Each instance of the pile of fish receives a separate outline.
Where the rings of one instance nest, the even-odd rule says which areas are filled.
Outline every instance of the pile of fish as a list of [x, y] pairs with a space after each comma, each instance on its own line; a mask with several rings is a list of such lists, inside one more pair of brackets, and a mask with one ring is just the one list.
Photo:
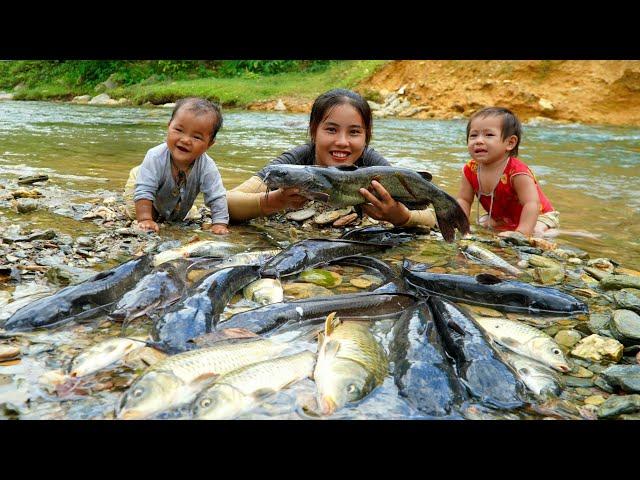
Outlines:
[[[621, 364], [616, 371], [601, 366], [631, 358], [636, 342], [633, 316], [621, 313], [609, 322], [610, 336], [581, 334], [593, 323], [587, 304], [562, 288], [544, 285], [560, 271], [578, 286], [573, 286], [598, 309], [612, 289], [636, 286], [634, 274], [611, 271], [601, 275], [599, 287], [577, 283], [583, 271], [598, 275], [610, 267], [607, 263], [562, 262], [561, 248], [543, 249], [515, 238], [499, 246], [519, 254], [518, 269], [477, 242], [459, 241], [460, 260], [482, 272], [475, 276], [442, 272], [442, 268], [401, 258], [403, 245], [420, 239], [410, 229], [371, 227], [353, 229], [339, 239], [310, 238], [291, 243], [286, 249], [231, 252], [218, 242], [199, 241], [153, 254], [148, 253], [24, 305], [0, 323], [6, 351], [15, 339], [43, 328], [58, 331], [98, 321], [121, 325], [122, 335], [91, 346], [69, 362], [58, 380], [58, 391], [77, 391], [85, 380], [117, 366], [137, 352], [155, 352], [130, 385], [125, 388], [113, 410], [116, 418], [238, 418], [265, 407], [269, 399], [302, 383], [313, 397], [296, 396], [289, 406], [291, 413], [308, 418], [336, 416], [375, 397], [375, 391], [393, 388], [413, 418], [498, 418], [505, 413], [556, 416], [563, 407], [569, 412], [563, 418], [604, 418], [635, 411], [629, 395], [613, 395], [639, 388]], [[598, 384], [609, 396], [590, 395], [583, 409], [565, 406], [569, 386], [586, 385], [595, 372], [604, 380]], [[351, 280], [344, 293], [335, 294], [343, 278], [336, 272], [351, 268], [369, 272]], [[288, 291], [306, 281], [317, 288], [307, 298], [291, 299]], [[615, 298], [632, 314], [638, 307], [631, 287]], [[599, 369], [585, 361], [598, 353], [603, 361]], [[608, 340], [621, 340], [620, 352], [610, 351]], [[552, 275], [536, 274], [536, 269], [554, 270]], [[564, 336], [578, 336], [568, 348]], [[604, 294], [590, 297], [597, 287]], [[136, 335], [125, 333], [134, 326]]]

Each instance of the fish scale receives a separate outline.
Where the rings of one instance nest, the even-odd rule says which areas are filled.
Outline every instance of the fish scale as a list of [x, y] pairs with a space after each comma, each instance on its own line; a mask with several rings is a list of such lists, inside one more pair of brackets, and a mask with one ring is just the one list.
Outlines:
[[353, 322], [345, 322], [338, 326], [330, 335], [330, 339], [340, 342], [340, 347], [336, 357], [352, 360], [357, 362], [371, 370], [377, 382], [382, 382], [387, 372], [386, 365], [387, 364], [386, 357], [377, 342], [371, 341], [372, 336], [367, 326], [365, 325]]
[[273, 357], [287, 348], [287, 344], [280, 344], [266, 340], [257, 340], [249, 342], [234, 343], [226, 345], [217, 345], [212, 347], [180, 353], [152, 366], [146, 373], [154, 371], [170, 371], [187, 384], [204, 375], [211, 374], [221, 375], [243, 366]]

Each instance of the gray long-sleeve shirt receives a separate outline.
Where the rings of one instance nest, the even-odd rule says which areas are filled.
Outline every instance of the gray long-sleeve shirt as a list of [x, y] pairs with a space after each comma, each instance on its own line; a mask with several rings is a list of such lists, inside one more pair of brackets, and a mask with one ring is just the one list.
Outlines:
[[[179, 191], [171, 171], [170, 155], [166, 142], [150, 149], [147, 153], [138, 173], [135, 186], [134, 201], [146, 199], [152, 201], [155, 209], [160, 215], [159, 221], [183, 221], [201, 190], [203, 194], [205, 203], [211, 210], [212, 223], [228, 224], [229, 216], [226, 198], [226, 192], [216, 165], [212, 158], [205, 153], [196, 159], [183, 187]], [[179, 208], [175, 207], [180, 202]]]

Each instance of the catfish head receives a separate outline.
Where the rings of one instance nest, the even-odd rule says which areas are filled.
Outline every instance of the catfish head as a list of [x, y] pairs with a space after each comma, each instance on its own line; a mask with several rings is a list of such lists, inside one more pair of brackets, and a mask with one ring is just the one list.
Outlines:
[[264, 182], [270, 189], [300, 187], [300, 194], [312, 199], [326, 200], [332, 188], [331, 184], [322, 176], [317, 174], [314, 168], [310, 168], [302, 165], [271, 165], [264, 168], [265, 175]]

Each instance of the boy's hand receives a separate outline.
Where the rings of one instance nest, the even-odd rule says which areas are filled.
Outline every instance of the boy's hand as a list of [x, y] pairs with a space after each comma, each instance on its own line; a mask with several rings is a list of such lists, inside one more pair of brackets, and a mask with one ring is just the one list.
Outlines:
[[361, 194], [370, 205], [363, 205], [363, 212], [372, 218], [393, 223], [396, 227], [407, 223], [411, 216], [409, 209], [403, 204], [395, 200], [380, 183], [374, 180], [371, 184], [377, 195], [375, 195], [366, 189], [362, 188], [359, 191]]
[[139, 229], [144, 231], [148, 231], [159, 232], [159, 228], [158, 224], [154, 221], [150, 219], [148, 220], [143, 220], [138, 222], [137, 227]]
[[228, 234], [229, 230], [226, 224], [212, 224], [208, 230], [217, 235]]

